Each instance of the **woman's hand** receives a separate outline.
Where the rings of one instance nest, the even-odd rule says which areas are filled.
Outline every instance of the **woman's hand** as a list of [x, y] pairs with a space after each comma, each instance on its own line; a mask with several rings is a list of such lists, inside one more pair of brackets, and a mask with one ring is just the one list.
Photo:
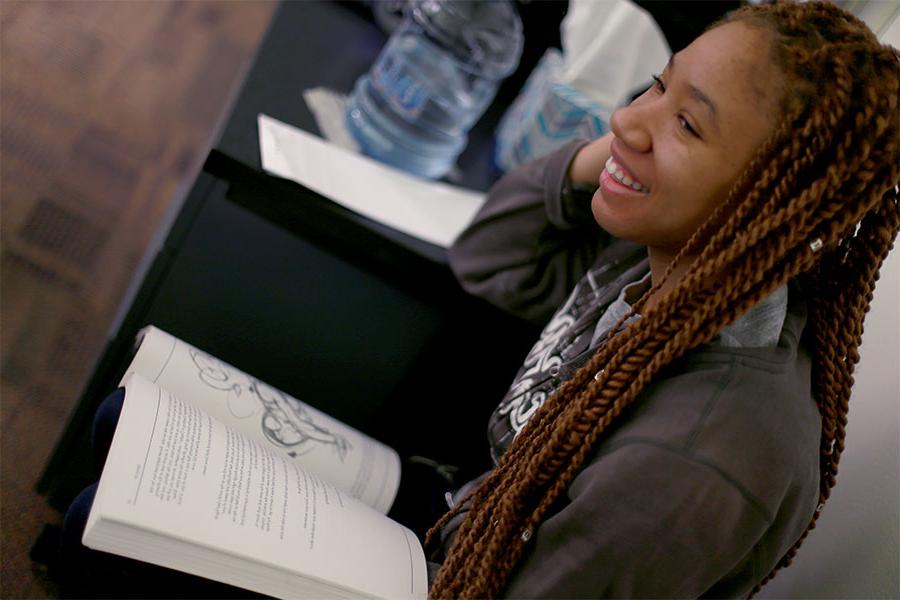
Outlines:
[[568, 172], [569, 181], [573, 184], [583, 183], [597, 185], [605, 164], [611, 155], [609, 146], [614, 135], [610, 132], [586, 145], [579, 150], [570, 164]]

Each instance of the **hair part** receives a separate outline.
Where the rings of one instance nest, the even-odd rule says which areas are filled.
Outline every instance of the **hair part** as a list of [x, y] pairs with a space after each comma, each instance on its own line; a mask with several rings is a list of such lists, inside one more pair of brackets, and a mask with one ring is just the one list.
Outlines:
[[677, 263], [696, 257], [674, 289], [623, 331], [610, 337], [594, 356], [535, 413], [485, 481], [427, 534], [426, 549], [437, 550], [441, 528], [464, 506], [470, 507], [429, 593], [431, 597], [495, 597], [503, 591], [532, 534], [605, 436], [660, 371], [691, 350], [708, 342], [722, 329], [791, 278], [800, 278], [809, 295], [809, 312], [806, 334], [813, 358], [812, 394], [822, 418], [819, 504], [806, 531], [753, 592], [791, 561], [831, 493], [844, 443], [847, 412], [864, 319], [881, 266], [900, 228], [897, 185], [900, 175], [898, 92], [900, 88], [900, 57], [895, 49], [882, 45], [861, 21], [829, 3], [788, 3], [740, 8], [720, 23], [743, 22], [769, 29], [773, 34], [772, 61], [787, 76], [779, 124], [736, 181], [728, 197], [686, 243], [665, 275], [632, 310], [641, 313], [648, 296], [662, 287]]

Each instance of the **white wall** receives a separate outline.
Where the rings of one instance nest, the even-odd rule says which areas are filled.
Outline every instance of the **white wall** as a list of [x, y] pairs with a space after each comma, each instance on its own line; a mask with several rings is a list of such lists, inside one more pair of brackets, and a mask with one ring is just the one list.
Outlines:
[[870, 311], [866, 319], [848, 422], [846, 448], [840, 462], [837, 483], [817, 525], [802, 546], [792, 566], [781, 572], [759, 594], [758, 598], [900, 598], [900, 443], [900, 248], [895, 248], [883, 266]]

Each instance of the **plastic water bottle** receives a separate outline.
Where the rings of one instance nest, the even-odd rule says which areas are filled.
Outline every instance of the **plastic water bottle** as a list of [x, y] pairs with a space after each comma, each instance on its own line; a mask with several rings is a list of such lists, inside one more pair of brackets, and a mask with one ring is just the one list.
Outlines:
[[469, 130], [491, 102], [502, 79], [514, 71], [520, 58], [523, 41], [521, 21], [509, 0], [480, 1], [460, 0], [410, 0], [403, 23], [396, 29], [369, 72], [358, 80], [347, 102], [346, 115], [348, 127], [364, 153], [393, 166], [427, 178], [440, 178], [449, 171], [466, 145]]

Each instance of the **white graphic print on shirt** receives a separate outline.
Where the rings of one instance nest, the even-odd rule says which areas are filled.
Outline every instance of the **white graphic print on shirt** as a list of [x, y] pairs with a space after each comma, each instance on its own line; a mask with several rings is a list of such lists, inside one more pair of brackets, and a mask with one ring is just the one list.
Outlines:
[[525, 359], [523, 366], [497, 411], [500, 415], [509, 416], [509, 423], [515, 435], [522, 429], [532, 415], [546, 401], [548, 393], [546, 388], [537, 385], [552, 376], [551, 369], [562, 364], [560, 344], [560, 340], [569, 330], [576, 320], [577, 316], [573, 310], [579, 289], [575, 289], [561, 308], [554, 316], [542, 332], [538, 341]]
[[[588, 271], [575, 287], [567, 299], [545, 327], [538, 341], [530, 351], [507, 393], [491, 417], [488, 432], [493, 456], [496, 461], [533, 415], [557, 389], [564, 379], [570, 375], [601, 342], [607, 329], [613, 326], [620, 316], [625, 316], [630, 307], [624, 296], [629, 289], [638, 295], [650, 287], [649, 268], [645, 259], [621, 273], [604, 273], [619, 263], [615, 262], [598, 266]], [[615, 314], [610, 314], [611, 302], [617, 305]], [[605, 281], [598, 279], [601, 274], [607, 275]]]

